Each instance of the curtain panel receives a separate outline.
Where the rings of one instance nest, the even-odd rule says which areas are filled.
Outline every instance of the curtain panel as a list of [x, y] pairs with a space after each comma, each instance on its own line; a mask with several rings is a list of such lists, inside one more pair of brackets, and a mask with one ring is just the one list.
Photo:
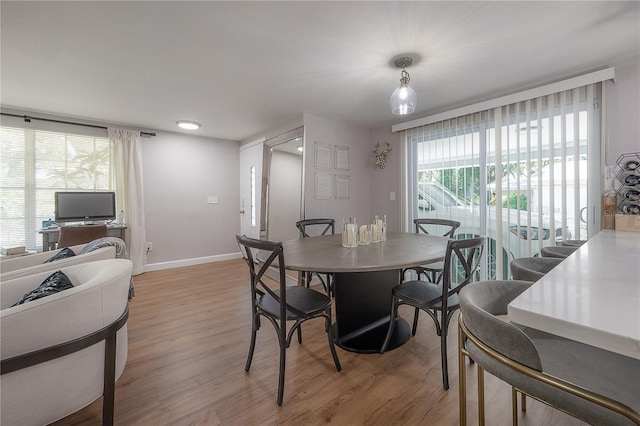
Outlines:
[[112, 151], [113, 157], [112, 163], [115, 169], [114, 178], [114, 185], [118, 199], [117, 204], [124, 215], [127, 227], [126, 231], [129, 255], [133, 263], [133, 274], [136, 275], [144, 272], [146, 261], [145, 245], [146, 241], [143, 181], [142, 149], [140, 131], [114, 128], [108, 128], [109, 139], [113, 147]]

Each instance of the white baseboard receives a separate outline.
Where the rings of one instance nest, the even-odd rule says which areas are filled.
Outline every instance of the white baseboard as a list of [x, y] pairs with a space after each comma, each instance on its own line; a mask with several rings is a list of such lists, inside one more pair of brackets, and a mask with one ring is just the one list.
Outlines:
[[227, 254], [187, 259], [149, 264], [145, 265], [144, 271], [148, 272], [169, 269], [197, 265], [206, 263], [219, 262], [229, 260], [237, 259], [241, 258], [241, 252], [231, 253]]

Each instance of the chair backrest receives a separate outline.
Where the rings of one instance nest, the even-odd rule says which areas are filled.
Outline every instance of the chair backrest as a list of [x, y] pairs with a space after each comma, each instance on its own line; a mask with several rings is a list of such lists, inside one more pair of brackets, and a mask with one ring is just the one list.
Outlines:
[[[306, 238], [312, 236], [319, 236], [326, 235], [330, 230], [330, 234], [335, 234], [335, 220], [328, 218], [317, 218], [315, 219], [307, 219], [296, 222], [296, 226], [299, 230], [302, 238]], [[316, 231], [311, 234], [309, 233], [309, 229]]]
[[80, 244], [87, 243], [99, 238], [107, 236], [107, 229], [106, 225], [85, 225], [81, 226], [64, 226], [60, 227], [58, 243], [58, 248], [68, 247]]
[[441, 226], [445, 228], [446, 232], [441, 235], [452, 239], [454, 235], [457, 228], [460, 227], [461, 223], [457, 221], [443, 219], [423, 218], [414, 219], [415, 231], [417, 233], [421, 233], [430, 234], [429, 230], [428, 230], [430, 226]]
[[496, 351], [514, 361], [539, 371], [543, 371], [540, 357], [534, 344], [526, 334], [512, 324], [495, 316], [506, 314], [508, 304], [534, 283], [527, 281], [511, 280], [509, 281], [481, 281], [465, 288], [460, 293], [460, 309], [464, 324], [476, 338]]
[[447, 299], [458, 292], [473, 280], [480, 268], [480, 264], [485, 243], [486, 237], [475, 237], [475, 238], [456, 240], [450, 240], [447, 245], [443, 272], [442, 295], [442, 303], [443, 311], [447, 311]]
[[540, 253], [542, 257], [556, 258], [560, 258], [562, 259], [566, 258], [572, 254], [581, 247], [579, 246], [548, 246], [542, 248]]
[[[255, 239], [244, 236], [236, 235], [236, 237], [241, 253], [249, 268], [251, 279], [251, 291], [253, 310], [255, 311], [258, 298], [266, 294], [268, 294], [280, 303], [280, 320], [285, 321], [287, 310], [299, 315], [304, 315], [304, 313], [288, 304], [286, 300], [286, 280], [284, 254], [282, 243]], [[264, 280], [266, 272], [271, 268], [277, 268], [278, 272], [278, 281], [279, 286], [276, 293]]]

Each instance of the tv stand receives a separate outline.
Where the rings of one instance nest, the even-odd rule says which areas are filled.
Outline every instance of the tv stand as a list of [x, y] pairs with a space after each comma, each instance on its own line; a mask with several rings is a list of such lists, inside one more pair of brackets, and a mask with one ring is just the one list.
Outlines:
[[[43, 251], [48, 251], [56, 249], [57, 244], [59, 237], [59, 227], [53, 228], [45, 228], [38, 231], [42, 235], [43, 243]], [[107, 236], [112, 237], [116, 237], [121, 239], [126, 242], [125, 237], [125, 233], [127, 226], [115, 224], [111, 225], [107, 225]]]

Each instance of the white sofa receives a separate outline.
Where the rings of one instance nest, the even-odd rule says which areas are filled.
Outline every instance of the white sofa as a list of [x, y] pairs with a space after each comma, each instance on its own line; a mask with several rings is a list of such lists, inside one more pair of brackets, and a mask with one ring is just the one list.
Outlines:
[[48, 263], [42, 263], [58, 253], [63, 249], [49, 251], [7, 259], [0, 260], [0, 281], [8, 280], [20, 277], [50, 270], [53, 268], [59, 269], [65, 267], [97, 260], [116, 259], [116, 248], [112, 246], [108, 247], [103, 247], [87, 253], [81, 254], [77, 254], [88, 244], [83, 244], [70, 247], [77, 255], [71, 257], [58, 260]]
[[124, 259], [110, 259], [59, 268], [68, 276], [74, 287], [45, 297], [12, 307], [24, 294], [36, 288], [56, 269], [4, 281], [0, 285], [0, 343], [1, 371], [0, 425], [36, 425], [47, 424], [62, 418], [84, 407], [103, 395], [103, 424], [112, 424], [115, 381], [122, 374], [127, 358], [127, 338], [128, 298], [132, 269], [132, 261]]

